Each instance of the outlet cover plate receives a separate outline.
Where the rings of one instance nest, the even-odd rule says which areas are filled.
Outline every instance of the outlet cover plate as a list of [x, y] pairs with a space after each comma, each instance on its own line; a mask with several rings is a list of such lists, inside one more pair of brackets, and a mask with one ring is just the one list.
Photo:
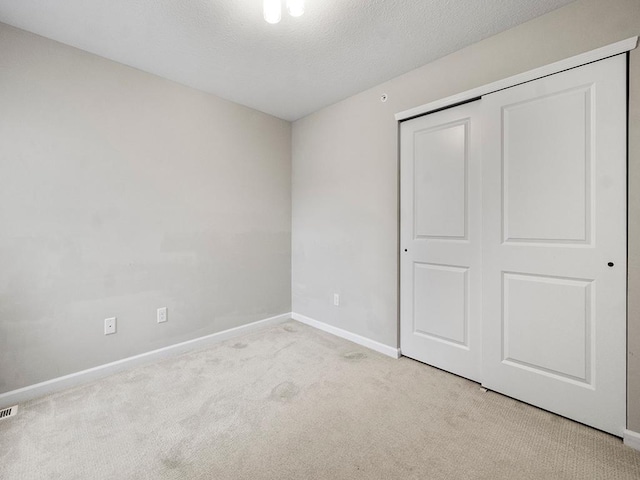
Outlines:
[[116, 325], [117, 321], [116, 317], [112, 317], [104, 320], [104, 334], [107, 335], [115, 334], [116, 332]]

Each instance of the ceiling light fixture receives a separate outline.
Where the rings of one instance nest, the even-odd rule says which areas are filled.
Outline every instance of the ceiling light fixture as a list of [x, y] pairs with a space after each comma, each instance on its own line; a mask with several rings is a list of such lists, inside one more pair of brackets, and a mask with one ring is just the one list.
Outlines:
[[266, 22], [272, 24], [276, 24], [280, 22], [281, 18], [281, 11], [282, 9], [281, 4], [281, 0], [263, 0], [263, 12], [264, 18]]
[[304, 11], [304, 0], [287, 0], [287, 9], [290, 16], [297, 17], [303, 15]]
[[[265, 21], [271, 24], [276, 24], [280, 22], [282, 15], [282, 0], [263, 0], [263, 13]], [[304, 14], [304, 0], [286, 0], [286, 5], [289, 15], [293, 17], [298, 17]]]

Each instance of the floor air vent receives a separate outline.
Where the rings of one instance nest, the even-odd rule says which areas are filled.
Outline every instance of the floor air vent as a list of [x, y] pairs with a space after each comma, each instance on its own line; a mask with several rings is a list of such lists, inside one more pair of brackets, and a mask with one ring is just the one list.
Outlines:
[[0, 410], [0, 420], [2, 420], [16, 415], [18, 410], [18, 406], [16, 405], [11, 407], [5, 408]]

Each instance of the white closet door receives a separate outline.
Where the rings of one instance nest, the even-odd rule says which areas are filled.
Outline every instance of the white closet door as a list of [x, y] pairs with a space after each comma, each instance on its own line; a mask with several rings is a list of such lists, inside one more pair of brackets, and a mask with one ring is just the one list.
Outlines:
[[401, 349], [404, 355], [474, 380], [479, 381], [480, 376], [481, 252], [481, 197], [480, 134], [477, 121], [478, 102], [463, 105], [404, 122], [401, 126]]
[[483, 97], [483, 347], [482, 382], [486, 387], [620, 436], [625, 426], [626, 295], [626, 57], [618, 56], [530, 82]]

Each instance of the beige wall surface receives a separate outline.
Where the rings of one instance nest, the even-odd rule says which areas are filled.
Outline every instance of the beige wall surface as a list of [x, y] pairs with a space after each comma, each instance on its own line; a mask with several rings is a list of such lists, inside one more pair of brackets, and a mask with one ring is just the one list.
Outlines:
[[[290, 123], [37, 36], [0, 24], [0, 393], [140, 353], [290, 311], [291, 131]], [[119, 318], [117, 335], [103, 335], [103, 319], [113, 316]], [[168, 306], [169, 322], [156, 324], [156, 308]]]
[[[459, 51], [324, 109], [295, 122], [293, 128], [293, 179], [292, 294], [293, 311], [394, 347], [398, 345], [398, 149], [395, 113], [640, 34], [640, 0], [581, 0]], [[640, 52], [639, 48], [630, 55], [629, 245], [628, 396], [629, 429], [640, 431]], [[333, 307], [333, 292], [341, 294], [341, 308]], [[380, 95], [388, 94], [388, 101], [381, 104]]]

